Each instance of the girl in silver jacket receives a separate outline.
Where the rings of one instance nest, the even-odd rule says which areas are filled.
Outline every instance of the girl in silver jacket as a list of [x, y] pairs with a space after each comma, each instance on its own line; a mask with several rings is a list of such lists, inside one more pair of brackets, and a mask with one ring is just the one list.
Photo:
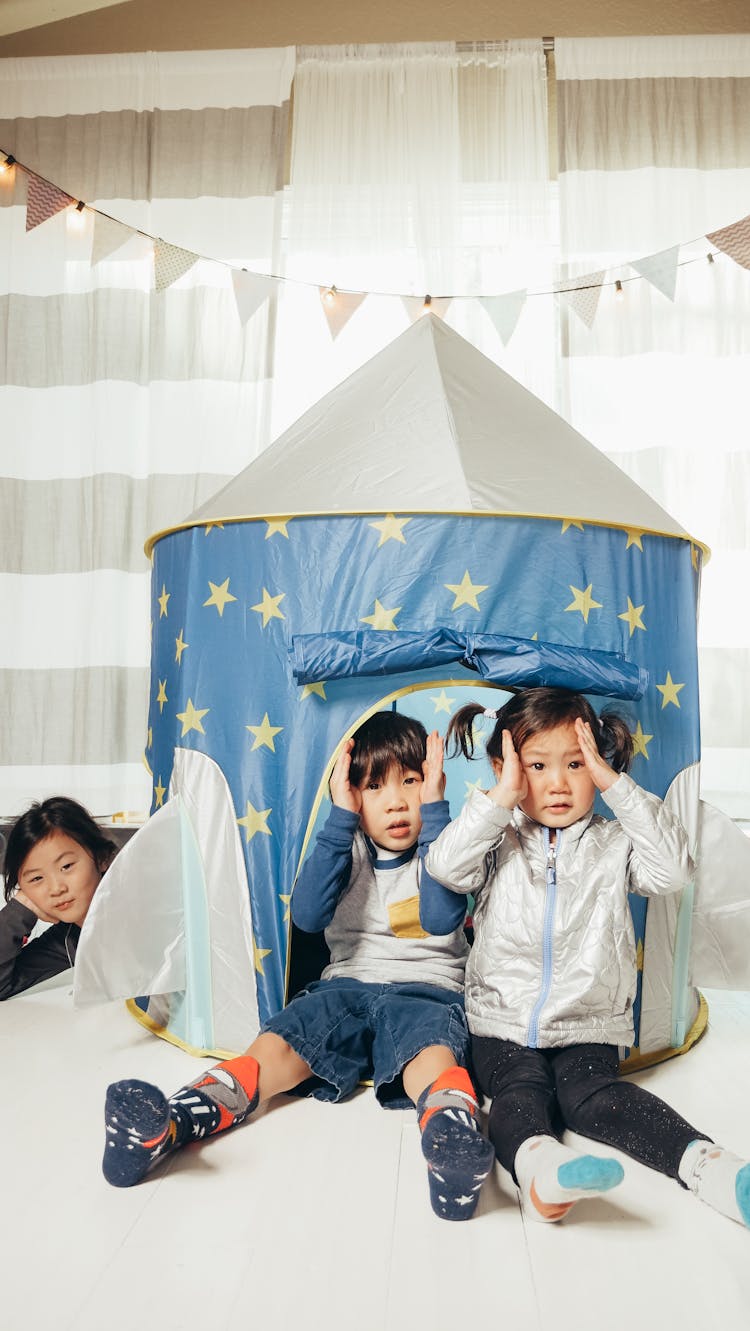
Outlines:
[[[635, 940], [627, 893], [652, 895], [679, 891], [689, 883], [693, 871], [685, 829], [656, 796], [640, 789], [626, 773], [632, 756], [632, 741], [625, 720], [611, 713], [598, 718], [585, 697], [559, 688], [538, 688], [516, 694], [497, 714], [472, 703], [460, 709], [449, 725], [448, 740], [467, 757], [474, 756], [473, 721], [482, 714], [497, 720], [486, 748], [498, 783], [488, 792], [474, 791], [461, 813], [432, 844], [425, 864], [431, 875], [454, 892], [474, 896], [474, 944], [466, 969], [466, 1008], [479, 1087], [492, 1100], [488, 1130], [498, 1158], [518, 1184], [526, 1214], [544, 1221], [560, 1220], [577, 1200], [602, 1194], [620, 1182], [624, 1174], [618, 1159], [582, 1154], [561, 1143], [564, 1128], [616, 1148], [673, 1178], [727, 1216], [750, 1225], [750, 1166], [690, 1125], [660, 1099], [618, 1076], [619, 1045], [632, 1045], [637, 970]], [[443, 933], [449, 923], [426, 897], [421, 922], [430, 932]], [[610, 820], [592, 812], [597, 789], [615, 817]]]

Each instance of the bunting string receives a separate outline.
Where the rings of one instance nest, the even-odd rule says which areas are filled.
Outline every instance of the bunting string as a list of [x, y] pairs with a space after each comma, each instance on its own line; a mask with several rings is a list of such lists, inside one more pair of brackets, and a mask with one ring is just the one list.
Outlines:
[[[508, 292], [435, 295], [347, 289], [247, 269], [216, 258], [188, 250], [128, 224], [67, 193], [64, 188], [33, 171], [7, 151], [0, 148], [0, 188], [3, 175], [10, 186], [12, 173], [20, 172], [27, 179], [26, 228], [27, 233], [65, 210], [94, 216], [91, 267], [111, 257], [135, 235], [144, 238], [153, 254], [155, 291], [165, 291], [202, 260], [225, 268], [231, 275], [238, 316], [243, 328], [282, 284], [317, 290], [331, 336], [335, 339], [367, 296], [389, 297], [401, 300], [412, 323], [428, 310], [443, 319], [453, 300], [477, 300], [484, 307], [505, 346], [514, 333], [526, 299], [552, 296], [572, 310], [589, 329], [593, 326], [603, 288], [609, 287], [622, 297], [624, 284], [644, 280], [673, 302], [675, 298], [678, 269], [706, 259], [713, 263], [715, 255], [724, 255], [750, 271], [750, 214], [718, 230], [676, 244], [657, 253], [624, 262], [612, 268], [563, 279], [539, 289], [526, 288]], [[706, 242], [713, 248], [703, 254], [680, 258], [680, 250]]]

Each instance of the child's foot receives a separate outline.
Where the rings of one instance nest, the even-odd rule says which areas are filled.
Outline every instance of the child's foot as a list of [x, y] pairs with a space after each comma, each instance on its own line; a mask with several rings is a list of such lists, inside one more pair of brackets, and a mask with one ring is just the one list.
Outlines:
[[108, 1182], [117, 1187], [127, 1187], [136, 1184], [156, 1161], [174, 1147], [177, 1124], [171, 1119], [168, 1100], [157, 1087], [139, 1080], [123, 1080], [109, 1086], [106, 1094], [105, 1111], [106, 1140], [102, 1165], [104, 1175]]
[[750, 1163], [744, 1161], [724, 1148], [706, 1140], [696, 1140], [690, 1144], [684, 1153], [678, 1169], [679, 1177], [695, 1195], [729, 1218], [750, 1227]]
[[595, 1197], [618, 1185], [625, 1174], [620, 1163], [614, 1159], [576, 1153], [550, 1136], [536, 1136], [525, 1141], [516, 1153], [515, 1166], [524, 1212], [528, 1217], [551, 1223], [565, 1217], [575, 1203], [585, 1198]]
[[242, 1122], [257, 1106], [259, 1098], [258, 1085], [259, 1065], [253, 1056], [244, 1055], [216, 1066], [167, 1100], [157, 1087], [138, 1080], [123, 1080], [108, 1087], [105, 1108], [106, 1141], [102, 1167], [106, 1179], [115, 1186], [124, 1187], [135, 1185], [156, 1162], [173, 1149], [233, 1127]]
[[470, 1079], [464, 1069], [456, 1068], [444, 1074], [420, 1096], [417, 1108], [422, 1131], [421, 1146], [428, 1165], [428, 1176], [432, 1208], [437, 1215], [447, 1220], [466, 1220], [474, 1215], [483, 1183], [493, 1168], [495, 1155], [493, 1146], [479, 1131], [477, 1116], [478, 1105]]

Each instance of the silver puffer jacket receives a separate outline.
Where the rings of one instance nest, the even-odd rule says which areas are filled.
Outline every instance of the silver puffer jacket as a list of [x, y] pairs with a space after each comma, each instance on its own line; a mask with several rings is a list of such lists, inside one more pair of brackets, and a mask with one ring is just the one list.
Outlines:
[[466, 1013], [473, 1034], [509, 1039], [531, 1047], [557, 1047], [583, 1043], [632, 1044], [634, 1036], [632, 1011], [636, 990], [636, 948], [627, 892], [649, 895], [672, 893], [688, 885], [693, 872], [685, 829], [657, 797], [642, 790], [624, 773], [602, 797], [615, 814], [614, 821], [592, 814], [557, 832], [557, 847], [549, 850], [549, 832], [517, 809], [511, 813], [475, 790], [459, 815], [432, 844], [425, 863], [431, 875], [454, 891], [473, 894], [475, 939], [466, 968]]

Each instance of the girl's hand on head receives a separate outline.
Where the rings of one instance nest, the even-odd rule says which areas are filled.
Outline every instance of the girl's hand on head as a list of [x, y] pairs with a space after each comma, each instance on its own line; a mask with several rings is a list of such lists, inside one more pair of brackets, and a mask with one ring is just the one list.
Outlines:
[[498, 778], [498, 782], [488, 793], [490, 799], [501, 807], [512, 811], [528, 793], [528, 783], [509, 730], [502, 730], [502, 761], [492, 765]]
[[604, 792], [611, 787], [618, 778], [619, 774], [613, 770], [600, 754], [590, 724], [579, 717], [575, 719], [575, 731], [587, 770], [594, 784], [600, 792]]
[[357, 814], [361, 813], [362, 803], [361, 791], [350, 783], [349, 776], [351, 761], [351, 753], [354, 746], [354, 741], [351, 737], [344, 745], [334, 765], [329, 786], [332, 803]]
[[424, 781], [420, 789], [420, 802], [423, 804], [440, 801], [444, 798], [446, 778], [443, 768], [444, 750], [444, 742], [436, 730], [427, 736], [426, 751], [426, 758], [422, 765]]
[[14, 894], [13, 898], [26, 908], [32, 912], [42, 921], [48, 923], [55, 923], [55, 917], [44, 913], [19, 887]]

